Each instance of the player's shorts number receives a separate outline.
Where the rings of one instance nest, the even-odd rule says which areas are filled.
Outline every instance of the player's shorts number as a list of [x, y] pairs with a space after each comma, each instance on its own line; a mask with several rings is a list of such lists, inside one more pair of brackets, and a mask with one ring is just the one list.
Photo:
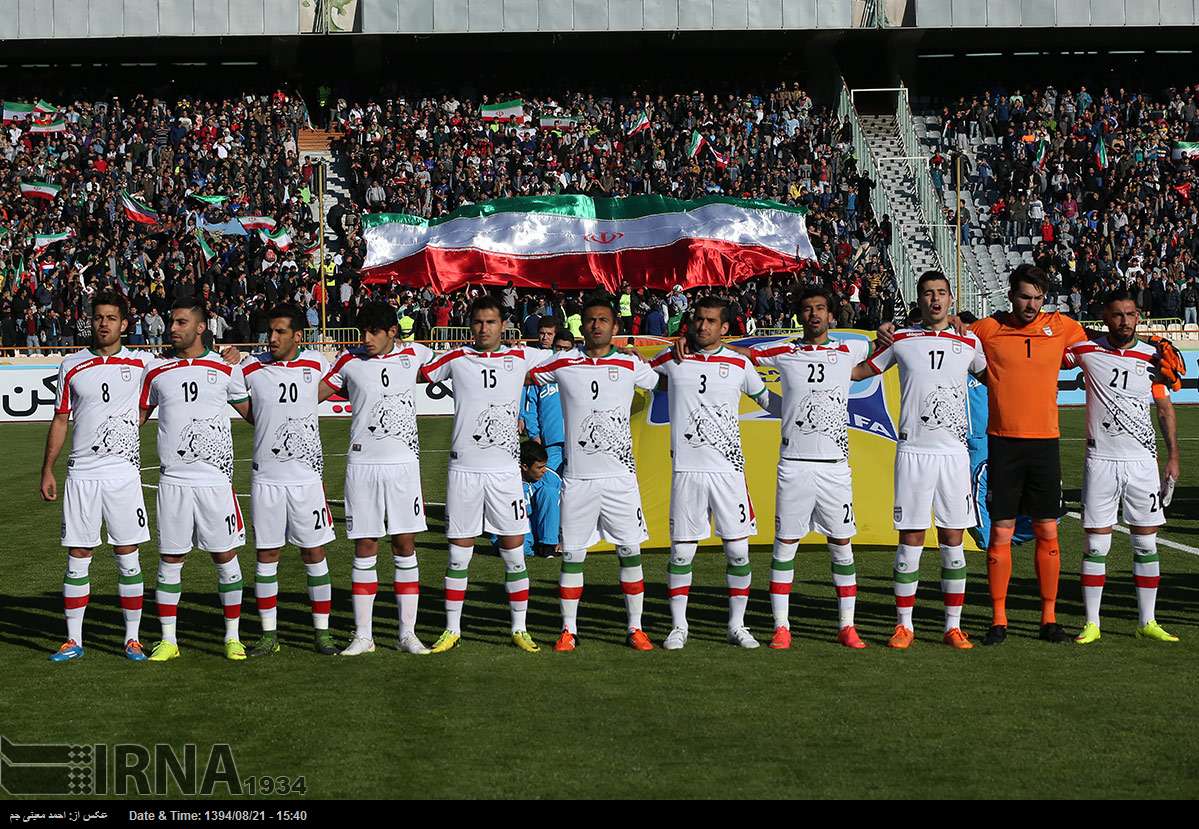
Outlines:
[[329, 508], [326, 506], [321, 509], [312, 511], [315, 519], [314, 530], [318, 530], [331, 525], [331, 514]]
[[526, 510], [524, 501], [523, 500], [515, 500], [510, 503], [510, 505], [513, 509], [514, 517], [515, 520], [519, 520], [526, 517]]
[[843, 522], [846, 524], [854, 523], [854, 519], [853, 504], [843, 504], [844, 514]]
[[136, 511], [138, 526], [141, 527], [146, 527], [146, 518], [144, 510], [145, 509], [139, 508]]
[[232, 514], [225, 516], [224, 520], [226, 525], [227, 534], [232, 535], [234, 534], [237, 528], [237, 518], [236, 514]]
[[294, 383], [280, 383], [279, 388], [280, 392], [279, 403], [297, 402], [298, 398], [298, 386]]
[[1151, 504], [1151, 508], [1150, 512], [1156, 512], [1161, 509], [1161, 505], [1159, 499], [1159, 494], [1155, 492], [1150, 493]]
[[420, 516], [420, 498], [418, 497], [414, 499], [414, 516]]
[[747, 520], [747, 516], [745, 506], [743, 503], [739, 503], [738, 507], [740, 514], [740, 520], [743, 524]]

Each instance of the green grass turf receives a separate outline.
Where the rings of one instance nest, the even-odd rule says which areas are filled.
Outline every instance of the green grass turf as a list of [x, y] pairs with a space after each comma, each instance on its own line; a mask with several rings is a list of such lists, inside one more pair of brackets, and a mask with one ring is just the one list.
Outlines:
[[[106, 549], [94, 562], [84, 661], [56, 667], [45, 658], [63, 639], [60, 592], [64, 552], [58, 547], [59, 505], [43, 504], [35, 491], [45, 426], [4, 425], [0, 515], [5, 527], [0, 593], [0, 732], [16, 741], [182, 743], [231, 743], [240, 775], [304, 775], [310, 798], [391, 797], [1193, 797], [1199, 794], [1199, 721], [1190, 716], [1199, 648], [1199, 557], [1163, 547], [1158, 621], [1183, 638], [1176, 646], [1133, 640], [1136, 613], [1127, 536], [1117, 535], [1110, 558], [1103, 641], [1092, 647], [1054, 646], [1035, 641], [1038, 608], [1030, 545], [1017, 549], [1011, 595], [1012, 635], [1005, 647], [958, 653], [941, 646], [936, 553], [927, 554], [916, 617], [918, 643], [906, 653], [883, 647], [893, 625], [889, 549], [859, 549], [858, 622], [871, 649], [852, 653], [834, 644], [835, 602], [823, 546], [801, 550], [792, 615], [797, 647], [788, 652], [740, 651], [724, 644], [723, 557], [714, 551], [697, 558], [691, 602], [691, 642], [683, 652], [633, 653], [622, 645], [623, 608], [612, 557], [591, 559], [580, 623], [586, 636], [575, 655], [556, 655], [548, 650], [558, 626], [555, 561], [533, 561], [529, 624], [544, 652], [528, 656], [510, 647], [499, 558], [475, 557], [462, 646], [448, 655], [417, 658], [392, 651], [396, 625], [390, 563], [381, 557], [375, 633], [380, 652], [351, 661], [312, 654], [302, 568], [295, 551], [287, 551], [280, 573], [280, 656], [235, 664], [220, 659], [222, 626], [211, 563], [198, 551], [184, 570], [180, 628], [183, 658], [164, 665], [134, 665], [119, 657], [121, 626], [113, 565]], [[1184, 471], [1165, 537], [1199, 548], [1199, 473], [1191, 457], [1199, 450], [1199, 410], [1180, 410]], [[430, 644], [444, 620], [439, 591], [446, 560], [442, 516], [434, 507], [419, 549], [424, 589], [418, 632]], [[1063, 576], [1059, 616], [1072, 632], [1081, 623], [1080, 525], [1068, 517], [1062, 524]], [[448, 419], [421, 421], [426, 499], [443, 502]], [[659, 643], [669, 626], [665, 584], [666, 555], [660, 550], [646, 554], [646, 628]], [[349, 588], [350, 544], [341, 536], [330, 548], [335, 587], [333, 627], [343, 642], [352, 627]], [[1063, 463], [1068, 497], [1077, 502], [1083, 448], [1081, 411], [1063, 411]], [[972, 554], [964, 627], [978, 639], [989, 621], [984, 558]], [[766, 593], [769, 548], [756, 548], [748, 624], [764, 640], [772, 627]], [[153, 543], [142, 548], [147, 597], [143, 640], [155, 642]], [[240, 556], [247, 583], [243, 640], [254, 639], [252, 539]], [[322, 423], [327, 452], [344, 452], [348, 420]], [[328, 458], [328, 496], [341, 497], [343, 458]], [[250, 456], [251, 431], [236, 424], [237, 458]], [[154, 464], [153, 428], [143, 429], [143, 463]], [[248, 491], [249, 464], [236, 465], [238, 490]]]

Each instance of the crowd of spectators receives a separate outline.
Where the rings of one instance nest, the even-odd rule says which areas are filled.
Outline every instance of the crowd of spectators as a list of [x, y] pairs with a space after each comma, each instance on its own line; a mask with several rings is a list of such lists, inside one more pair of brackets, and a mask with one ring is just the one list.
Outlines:
[[1108, 289], [1124, 286], [1133, 290], [1145, 316], [1199, 321], [1199, 195], [1195, 170], [1199, 155], [1184, 145], [1199, 141], [1199, 84], [1152, 92], [1117, 88], [1091, 89], [1083, 84], [1074, 88], [994, 89], [941, 109], [941, 150], [932, 158], [933, 181], [951, 187], [958, 153], [978, 202], [989, 205], [989, 215], [971, 217], [983, 232], [983, 244], [1013, 244], [1027, 238], [1035, 262], [1049, 274], [1061, 304], [1077, 317], [1097, 318], [1099, 297]]
[[[384, 293], [412, 323], [413, 335], [428, 337], [434, 327], [462, 325], [467, 292], [441, 298], [421, 289], [362, 286], [357, 275], [365, 255], [360, 215], [381, 210], [439, 216], [474, 201], [527, 194], [572, 193], [620, 196], [646, 192], [691, 199], [713, 194], [776, 200], [807, 207], [807, 225], [819, 260], [798, 273], [770, 274], [725, 292], [738, 303], [738, 331], [790, 324], [789, 292], [796, 286], [821, 281], [838, 293], [842, 325], [872, 325], [893, 315], [893, 282], [885, 253], [886, 223], [880, 228], [868, 206], [873, 182], [858, 175], [848, 127], [793, 83], [772, 89], [711, 92], [629, 91], [618, 97], [579, 92], [524, 97], [525, 122], [484, 121], [480, 106], [522, 94], [472, 99], [448, 94], [414, 96], [393, 90], [355, 103], [339, 98], [317, 116], [343, 137], [334, 143], [335, 167], [343, 171], [352, 191], [328, 216], [338, 241], [323, 262], [310, 252], [317, 233], [313, 162], [298, 151], [298, 134], [310, 117], [300, 96], [282, 90], [266, 95], [105, 98], [28, 92], [27, 99], [50, 98], [56, 111], [3, 123], [0, 139], [0, 337], [3, 346], [86, 345], [92, 294], [105, 286], [123, 290], [132, 302], [131, 344], [160, 342], [168, 307], [179, 296], [201, 295], [210, 309], [210, 327], [217, 341], [253, 342], [266, 331], [265, 309], [280, 300], [297, 300], [317, 324], [322, 290], [328, 290], [328, 326], [353, 328], [356, 309], [371, 294]], [[625, 299], [638, 330], [670, 329], [680, 293], [635, 292]], [[516, 328], [541, 304], [567, 319], [582, 295], [548, 291], [506, 291]], [[290, 247], [240, 228], [237, 218], [267, 216], [289, 232]], [[123, 192], [157, 211], [157, 224], [134, 223], [123, 211]], [[42, 182], [61, 188], [53, 198], [32, 198], [21, 193], [21, 183]], [[702, 132], [712, 149], [693, 157], [686, 150], [693, 129]], [[573, 117], [570, 127], [539, 129], [539, 117]], [[628, 136], [630, 127], [642, 111], [649, 115], [652, 129]], [[61, 132], [33, 130], [36, 119], [64, 122]], [[38, 248], [33, 237], [63, 233], [69, 237]]]

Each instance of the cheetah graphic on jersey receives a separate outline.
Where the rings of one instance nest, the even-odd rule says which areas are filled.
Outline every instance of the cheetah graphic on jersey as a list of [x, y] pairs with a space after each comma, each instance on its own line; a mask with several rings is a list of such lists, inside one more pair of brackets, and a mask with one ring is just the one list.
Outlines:
[[965, 391], [959, 386], [938, 386], [926, 395], [921, 403], [920, 420], [928, 429], [946, 429], [964, 445], [966, 444], [968, 428]]
[[140, 468], [140, 444], [138, 427], [132, 420], [118, 416], [109, 416], [97, 429], [96, 442], [92, 447], [93, 452], [99, 455], [116, 455], [130, 462], [136, 470]]
[[744, 457], [740, 440], [740, 434], [737, 416], [725, 402], [717, 405], [702, 405], [688, 413], [688, 422], [683, 436], [691, 447], [710, 446], [731, 463], [736, 471], [744, 471]]
[[1102, 426], [1107, 434], [1114, 437], [1126, 433], [1131, 436], [1156, 458], [1157, 456], [1156, 437], [1150, 416], [1148, 406], [1134, 398], [1120, 396], [1114, 399], [1114, 405], [1104, 400], [1106, 412], [1101, 419]]
[[313, 470], [319, 475], [323, 473], [323, 457], [318, 422], [315, 414], [300, 418], [288, 418], [286, 422], [280, 425], [275, 434], [275, 443], [270, 451], [280, 460], [295, 460]]
[[582, 422], [580, 432], [583, 438], [578, 441], [579, 446], [588, 454], [604, 453], [615, 457], [626, 467], [629, 472], [635, 474], [636, 468], [633, 454], [629, 418], [628, 413], [619, 409], [594, 410]]
[[184, 463], [202, 462], [218, 468], [231, 482], [233, 470], [233, 457], [231, 433], [228, 419], [219, 415], [206, 419], [193, 419], [182, 431], [179, 443], [181, 447], [177, 452]]
[[420, 452], [418, 434], [415, 417], [415, 406], [411, 393], [407, 391], [401, 394], [383, 395], [369, 411], [367, 430], [375, 439], [396, 438], [404, 442], [418, 459]]
[[820, 433], [837, 444], [843, 456], [848, 459], [848, 410], [841, 388], [811, 391], [800, 405], [795, 423], [801, 433]]
[[488, 405], [479, 415], [476, 421], [476, 427], [472, 437], [479, 448], [498, 447], [506, 449], [514, 460], [519, 460], [519, 439], [517, 431], [517, 413], [515, 403], [494, 403]]

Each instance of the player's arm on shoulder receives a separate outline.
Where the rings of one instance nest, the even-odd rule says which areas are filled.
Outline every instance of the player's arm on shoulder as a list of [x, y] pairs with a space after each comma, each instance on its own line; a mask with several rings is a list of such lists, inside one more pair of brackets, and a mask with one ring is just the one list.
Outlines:
[[893, 342], [894, 334], [896, 330], [896, 325], [892, 322], [882, 322], [876, 331], [876, 342], [883, 347], [889, 347]]
[[220, 351], [220, 356], [227, 364], [234, 365], [241, 363], [245, 357], [250, 355], [244, 355], [236, 346], [228, 345]]
[[55, 413], [48, 429], [42, 469], [40, 488], [41, 496], [46, 501], [57, 501], [57, 485], [54, 473], [54, 466], [65, 443], [70, 415], [68, 411]]
[[1165, 469], [1163, 495], [1167, 487], [1172, 490], [1172, 482], [1176, 482], [1180, 477], [1180, 458], [1177, 434], [1176, 414], [1168, 389], [1160, 384], [1154, 384], [1153, 391], [1162, 437], [1167, 449], [1167, 460]]

